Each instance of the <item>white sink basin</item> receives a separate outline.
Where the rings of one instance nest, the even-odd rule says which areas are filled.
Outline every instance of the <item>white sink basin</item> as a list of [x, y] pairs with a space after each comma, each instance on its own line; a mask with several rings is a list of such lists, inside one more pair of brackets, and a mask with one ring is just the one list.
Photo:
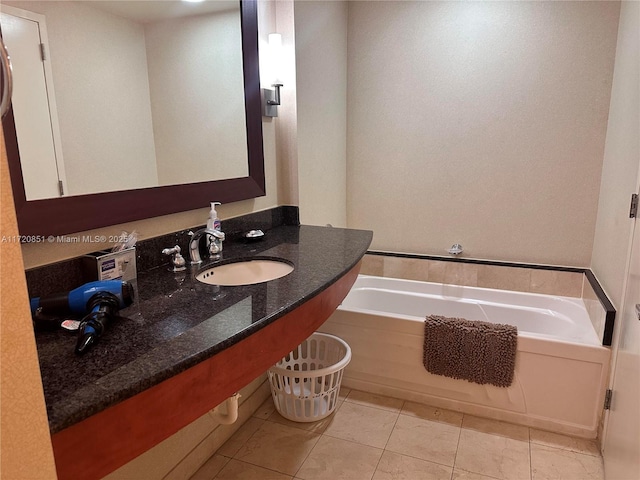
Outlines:
[[287, 263], [276, 260], [272, 260], [256, 259], [226, 264], [210, 268], [198, 274], [195, 278], [201, 282], [212, 285], [233, 286], [248, 285], [260, 283], [284, 277], [293, 271], [294, 267]]

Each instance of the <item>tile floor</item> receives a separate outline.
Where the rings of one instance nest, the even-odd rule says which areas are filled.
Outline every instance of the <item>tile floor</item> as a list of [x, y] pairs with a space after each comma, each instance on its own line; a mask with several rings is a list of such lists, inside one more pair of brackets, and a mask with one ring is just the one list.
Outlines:
[[428, 479], [457, 480], [540, 480], [547, 479], [570, 480], [604, 480], [602, 460], [595, 442], [556, 434], [516, 425], [481, 418], [401, 400], [342, 388], [340, 404], [332, 416], [315, 423], [297, 423], [286, 420], [277, 413], [270, 397], [191, 479], [193, 480], [325, 480], [424, 480]]

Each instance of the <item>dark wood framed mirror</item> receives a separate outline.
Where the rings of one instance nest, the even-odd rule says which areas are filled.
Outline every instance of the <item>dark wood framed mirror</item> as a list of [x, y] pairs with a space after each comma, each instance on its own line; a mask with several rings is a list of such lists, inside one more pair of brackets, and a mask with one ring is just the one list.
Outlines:
[[12, 110], [2, 119], [19, 230], [21, 235], [59, 235], [78, 232], [117, 224], [206, 207], [213, 201], [228, 203], [257, 197], [265, 195], [265, 183], [262, 129], [262, 114], [259, 71], [257, 0], [240, 0], [242, 49], [248, 168], [248, 176], [229, 179], [73, 196], [41, 200], [27, 200], [20, 161], [14, 116]]

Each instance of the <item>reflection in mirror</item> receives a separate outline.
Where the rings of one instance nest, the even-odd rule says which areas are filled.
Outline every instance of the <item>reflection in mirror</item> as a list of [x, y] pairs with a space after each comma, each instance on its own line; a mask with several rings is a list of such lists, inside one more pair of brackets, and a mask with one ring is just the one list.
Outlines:
[[[13, 107], [26, 199], [32, 200], [94, 193], [245, 177], [249, 176], [248, 167], [241, 27], [239, 2], [214, 1], [192, 4], [171, 0], [154, 1], [5, 1], [2, 6], [2, 34], [12, 59], [15, 84]], [[43, 44], [44, 62], [40, 56], [39, 42]]]
[[[229, 203], [265, 195], [264, 164], [258, 52], [257, 0], [234, 2], [206, 1], [202, 4], [190, 5], [171, 0], [130, 2], [126, 1], [42, 1], [12, 2], [9, 8], [3, 0], [0, 10], [21, 9], [27, 16], [45, 20], [35, 29], [50, 45], [44, 48], [45, 61], [39, 60], [43, 78], [56, 86], [42, 89], [51, 95], [43, 101], [47, 126], [36, 130], [49, 131], [55, 178], [62, 180], [66, 195], [59, 196], [56, 184], [51, 195], [26, 195], [25, 188], [30, 176], [37, 179], [45, 178], [43, 166], [30, 167], [21, 164], [21, 156], [29, 156], [29, 147], [36, 147], [36, 158], [45, 157], [38, 150], [45, 142], [31, 140], [18, 143], [17, 125], [35, 122], [32, 114], [24, 115], [19, 112], [18, 101], [2, 120], [19, 229], [22, 235], [56, 235], [81, 231], [200, 208], [214, 201]], [[168, 19], [183, 9], [217, 7], [195, 17], [193, 9], [176, 20]], [[151, 14], [127, 7], [152, 5], [166, 7]], [[62, 34], [51, 34], [53, 25], [67, 22]], [[125, 67], [125, 63], [146, 73], [133, 75]], [[154, 165], [149, 160], [149, 150], [162, 160]], [[212, 17], [225, 25], [213, 32]], [[100, 28], [89, 19], [101, 14]], [[99, 85], [98, 93], [87, 89], [86, 84]], [[136, 14], [125, 21], [123, 9]], [[133, 160], [148, 159], [144, 166], [135, 165]], [[73, 88], [66, 88], [65, 78], [74, 81]], [[234, 24], [219, 19], [228, 16], [235, 18]], [[52, 13], [55, 5], [62, 6], [62, 13]], [[98, 29], [103, 33], [98, 42], [94, 38]], [[109, 23], [120, 25], [117, 34]], [[138, 46], [132, 50], [125, 49], [124, 44]], [[66, 49], [72, 56], [57, 55]], [[173, 63], [168, 67], [164, 61], [168, 56]], [[58, 75], [54, 71], [56, 61], [60, 66]], [[133, 153], [124, 147], [135, 144]], [[201, 81], [196, 85], [188, 81], [194, 78]], [[51, 39], [58, 36], [59, 48]], [[73, 61], [77, 57], [83, 58], [79, 65]], [[194, 158], [199, 160], [194, 165], [187, 162]], [[2, 36], [6, 35], [3, 15]], [[227, 37], [234, 38], [232, 48]], [[72, 106], [71, 114], [63, 107]], [[126, 183], [114, 183], [115, 178]], [[71, 41], [81, 39], [80, 45]]]

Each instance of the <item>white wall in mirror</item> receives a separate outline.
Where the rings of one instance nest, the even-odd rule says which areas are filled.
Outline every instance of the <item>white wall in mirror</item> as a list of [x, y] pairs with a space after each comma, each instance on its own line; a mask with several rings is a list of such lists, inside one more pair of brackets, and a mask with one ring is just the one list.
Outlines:
[[[73, 195], [248, 176], [239, 7], [193, 16], [142, 23], [96, 8], [105, 2], [63, 2], [16, 1], [5, 4], [44, 15], [49, 33], [49, 48], [62, 142], [62, 153], [67, 180], [64, 194]], [[166, 1], [148, 1], [145, 6], [176, 4]], [[28, 200], [38, 196], [27, 191]], [[120, 5], [139, 2], [115, 2]]]
[[[225, 11], [214, 15], [187, 17], [145, 25], [150, 88], [159, 183], [163, 185], [193, 182], [195, 178], [210, 178], [211, 161], [189, 162], [189, 169], [179, 160], [184, 156], [208, 160], [212, 155], [212, 145], [215, 145], [215, 156], [223, 161], [216, 162], [217, 178], [230, 178], [248, 175], [246, 132], [244, 110], [230, 99], [244, 98], [242, 59], [239, 11]], [[245, 159], [242, 163], [223, 159]]]

